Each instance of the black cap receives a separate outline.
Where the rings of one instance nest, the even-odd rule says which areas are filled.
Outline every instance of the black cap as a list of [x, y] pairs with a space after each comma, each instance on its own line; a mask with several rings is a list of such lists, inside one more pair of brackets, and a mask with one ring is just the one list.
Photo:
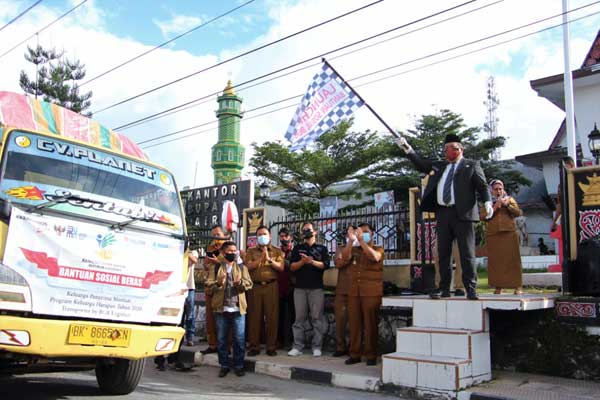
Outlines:
[[444, 144], [456, 142], [457, 143], [461, 143], [461, 141], [458, 135], [454, 134], [447, 134], [444, 141]]

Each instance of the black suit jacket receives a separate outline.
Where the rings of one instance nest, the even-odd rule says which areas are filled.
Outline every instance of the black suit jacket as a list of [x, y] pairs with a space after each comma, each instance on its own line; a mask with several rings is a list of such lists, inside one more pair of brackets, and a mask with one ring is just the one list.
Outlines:
[[[490, 201], [491, 197], [485, 176], [479, 162], [474, 160], [464, 158], [456, 169], [453, 180], [456, 211], [460, 219], [470, 221], [479, 221], [479, 214], [477, 204], [477, 193], [482, 202]], [[407, 156], [419, 171], [429, 175], [428, 181], [422, 195], [421, 206], [421, 211], [435, 212], [438, 206], [437, 197], [437, 186], [449, 161], [441, 160], [437, 161], [423, 160], [414, 152], [410, 152]]]

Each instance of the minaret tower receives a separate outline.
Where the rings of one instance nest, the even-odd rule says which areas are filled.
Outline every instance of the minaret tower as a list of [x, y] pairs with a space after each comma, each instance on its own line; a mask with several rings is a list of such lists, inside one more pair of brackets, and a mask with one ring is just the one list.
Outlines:
[[245, 164], [244, 155], [244, 148], [240, 143], [240, 121], [242, 117], [241, 106], [242, 98], [236, 95], [233, 88], [230, 79], [221, 96], [216, 99], [220, 108], [215, 112], [219, 122], [218, 129], [218, 141], [212, 148], [212, 160], [211, 165], [214, 171], [214, 185], [223, 184], [240, 180], [241, 176], [241, 172]]

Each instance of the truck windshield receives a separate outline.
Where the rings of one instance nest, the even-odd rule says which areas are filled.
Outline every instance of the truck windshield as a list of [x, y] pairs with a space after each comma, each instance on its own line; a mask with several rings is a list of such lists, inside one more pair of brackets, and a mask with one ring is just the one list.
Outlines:
[[4, 151], [0, 187], [0, 197], [15, 203], [38, 205], [69, 194], [95, 200], [95, 202], [71, 201], [60, 203], [52, 207], [70, 212], [87, 215], [102, 213], [96, 216], [118, 222], [133, 218], [159, 220], [165, 222], [171, 222], [173, 226], [156, 228], [157, 224], [153, 224], [153, 229], [182, 230], [182, 220], [179, 199], [171, 174], [154, 166], [87, 146], [68, 142], [60, 139], [14, 130], [8, 137]]

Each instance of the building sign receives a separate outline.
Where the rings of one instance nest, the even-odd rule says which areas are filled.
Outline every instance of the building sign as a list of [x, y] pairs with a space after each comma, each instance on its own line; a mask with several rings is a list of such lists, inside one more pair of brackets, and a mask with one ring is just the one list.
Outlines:
[[[217, 224], [221, 224], [221, 217], [223, 213], [223, 208], [224, 202], [228, 200], [233, 202], [239, 212], [245, 209], [253, 206], [253, 180], [244, 180], [225, 184], [187, 190], [181, 191], [181, 195], [184, 205], [187, 227], [193, 229], [206, 230]], [[240, 215], [237, 215], [243, 227], [244, 222]]]
[[256, 232], [261, 225], [265, 225], [266, 221], [266, 208], [252, 208], [250, 209], [245, 209], [243, 212], [243, 223], [246, 228], [244, 231], [243, 243], [245, 243], [245, 247], [246, 249], [257, 246], [257, 237]]

